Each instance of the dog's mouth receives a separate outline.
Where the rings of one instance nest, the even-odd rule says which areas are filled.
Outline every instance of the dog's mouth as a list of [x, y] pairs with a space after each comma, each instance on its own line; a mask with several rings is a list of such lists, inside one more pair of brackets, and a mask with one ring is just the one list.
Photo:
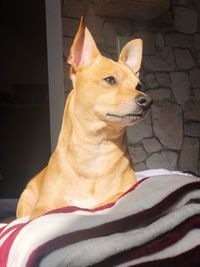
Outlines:
[[[126, 123], [131, 124], [138, 121], [139, 120], [144, 119], [148, 113], [149, 110], [151, 105], [152, 105], [152, 101], [151, 98], [148, 98], [148, 102], [142, 103], [144, 102], [140, 102], [140, 106], [142, 106], [142, 108], [137, 108], [135, 113], [129, 113], [121, 115], [113, 113], [107, 113], [106, 115], [109, 120], [114, 122], [121, 121]], [[144, 99], [140, 99], [140, 101], [142, 100]], [[141, 105], [146, 104], [143, 106]], [[145, 100], [146, 102], [146, 99]]]
[[106, 116], [113, 120], [118, 120], [116, 121], [123, 120], [134, 121], [144, 118], [146, 114], [146, 112], [143, 112], [138, 114], [136, 113], [137, 114], [132, 113], [123, 115], [119, 115], [110, 113], [107, 113]]

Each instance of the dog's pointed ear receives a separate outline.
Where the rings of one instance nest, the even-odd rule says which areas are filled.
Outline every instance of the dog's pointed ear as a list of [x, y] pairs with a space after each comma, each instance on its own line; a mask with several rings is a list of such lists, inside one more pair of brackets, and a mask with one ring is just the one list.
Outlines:
[[122, 62], [129, 66], [133, 71], [133, 72], [137, 74], [141, 66], [142, 57], [143, 43], [141, 39], [136, 39], [127, 43], [122, 50], [119, 57], [119, 62]]
[[74, 40], [74, 41], [71, 47], [69, 56], [67, 62], [71, 65], [73, 74], [74, 72], [75, 74], [77, 70], [80, 65], [86, 65], [88, 64], [97, 57], [100, 53], [96, 46], [94, 39], [85, 25], [83, 18], [82, 16], [81, 18], [79, 28]]

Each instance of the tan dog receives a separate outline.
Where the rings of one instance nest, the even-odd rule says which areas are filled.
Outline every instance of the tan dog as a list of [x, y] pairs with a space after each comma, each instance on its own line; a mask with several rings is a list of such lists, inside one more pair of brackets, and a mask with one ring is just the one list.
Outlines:
[[49, 161], [48, 166], [44, 169], [30, 181], [20, 198], [17, 210], [17, 217], [28, 216], [34, 218], [49, 211], [60, 207], [72, 205], [87, 208], [93, 208], [116, 200], [136, 182], [136, 178], [132, 166], [130, 157], [128, 151], [126, 139], [126, 127], [135, 123], [139, 120], [144, 117], [150, 105], [151, 101], [150, 97], [136, 90], [139, 81], [137, 75], [140, 68], [142, 56], [142, 42], [139, 38], [130, 42], [122, 49], [118, 62], [115, 62], [101, 55], [90, 33], [81, 20], [78, 32], [71, 48], [68, 63], [71, 64], [71, 77], [73, 84], [73, 89], [68, 98], [65, 109], [62, 126], [57, 146]]

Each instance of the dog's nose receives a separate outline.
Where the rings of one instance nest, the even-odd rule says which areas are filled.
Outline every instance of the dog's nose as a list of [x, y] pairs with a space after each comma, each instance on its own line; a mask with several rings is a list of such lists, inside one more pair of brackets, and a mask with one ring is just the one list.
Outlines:
[[136, 96], [135, 100], [136, 104], [144, 110], [148, 109], [151, 105], [152, 104], [152, 100], [150, 96], [141, 94], [140, 94]]

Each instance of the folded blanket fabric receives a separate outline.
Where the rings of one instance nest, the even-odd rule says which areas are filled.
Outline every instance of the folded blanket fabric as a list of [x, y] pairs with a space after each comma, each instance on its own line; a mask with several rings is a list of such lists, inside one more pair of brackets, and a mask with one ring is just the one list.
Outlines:
[[147, 178], [143, 178], [116, 202], [93, 210], [83, 209], [75, 207], [65, 207], [55, 210], [31, 221], [26, 218], [18, 219], [7, 225], [0, 225], [0, 267], [62, 267], [71, 266], [75, 267], [92, 266], [143, 266], [147, 267], [166, 266], [194, 267], [200, 266], [200, 179], [195, 177], [187, 176], [177, 173], [168, 173]]

